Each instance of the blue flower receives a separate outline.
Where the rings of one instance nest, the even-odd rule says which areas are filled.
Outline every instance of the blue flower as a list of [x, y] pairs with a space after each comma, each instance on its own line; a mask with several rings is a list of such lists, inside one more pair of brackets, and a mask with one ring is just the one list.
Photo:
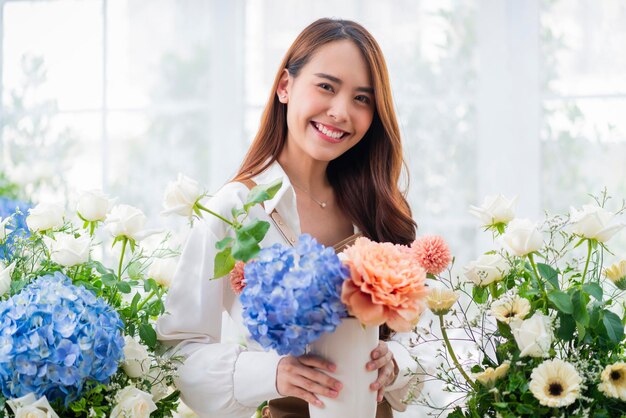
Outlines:
[[0, 260], [4, 260], [9, 258], [12, 255], [14, 242], [19, 237], [28, 237], [30, 232], [26, 223], [26, 218], [30, 205], [24, 202], [19, 201], [0, 196], [0, 218], [4, 219], [12, 216], [12, 218], [8, 225], [8, 233], [4, 242], [0, 242]]
[[274, 349], [280, 354], [291, 354], [297, 356], [305, 353], [306, 346], [316, 340], [325, 332], [333, 332], [343, 317], [347, 316], [346, 306], [341, 302], [341, 292], [342, 284], [349, 274], [333, 250], [318, 243], [309, 234], [304, 234], [299, 237], [298, 245], [292, 248], [277, 244], [261, 250], [256, 259], [246, 264], [244, 271], [246, 285], [241, 295], [241, 302], [243, 306], [243, 320], [252, 337], [256, 341], [266, 350]]
[[53, 275], [40, 277], [17, 294], [0, 304], [0, 389], [5, 398], [18, 398], [32, 392], [38, 397], [45, 396], [50, 400], [62, 398], [66, 405], [79, 397], [87, 380], [93, 380], [105, 383], [116, 372], [123, 355], [124, 340], [122, 334], [123, 324], [117, 312], [102, 299], [96, 297], [82, 286], [74, 286], [69, 278], [57, 272]]

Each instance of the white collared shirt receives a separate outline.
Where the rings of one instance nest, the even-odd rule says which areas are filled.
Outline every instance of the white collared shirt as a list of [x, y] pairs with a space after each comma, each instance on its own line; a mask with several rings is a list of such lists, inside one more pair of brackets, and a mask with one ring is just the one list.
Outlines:
[[[185, 360], [179, 368], [176, 383], [184, 402], [201, 417], [248, 418], [263, 401], [282, 397], [276, 390], [276, 369], [281, 356], [274, 352], [267, 352], [251, 337], [242, 321], [242, 306], [226, 278], [212, 280], [216, 250], [215, 243], [225, 237], [228, 232], [225, 224], [213, 216], [206, 216], [192, 228], [179, 263], [166, 302], [166, 312], [157, 323], [159, 339], [169, 345], [176, 346], [176, 354], [184, 356]], [[287, 176], [278, 162], [274, 163], [253, 179], [258, 184], [266, 184], [282, 178], [282, 186], [272, 199], [250, 209], [250, 217], [270, 222], [270, 228], [261, 244], [262, 248], [277, 243], [287, 243], [268, 216], [275, 208], [295, 234], [301, 234], [295, 193]], [[401, 402], [413, 385], [414, 378], [407, 376], [406, 369], [416, 372], [417, 365], [403, 345], [396, 341], [388, 341], [401, 372], [392, 386], [388, 387], [385, 396], [394, 409], [403, 410], [407, 407]], [[234, 182], [227, 184], [205, 203], [208, 208], [229, 219], [232, 207], [242, 207], [249, 190], [244, 184]], [[223, 311], [229, 316], [229, 329], [223, 329]], [[235, 339], [224, 336], [235, 335]]]

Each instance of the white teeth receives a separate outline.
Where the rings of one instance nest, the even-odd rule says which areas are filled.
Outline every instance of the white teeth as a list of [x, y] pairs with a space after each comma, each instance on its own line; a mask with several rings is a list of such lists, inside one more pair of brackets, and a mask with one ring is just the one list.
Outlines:
[[341, 138], [343, 136], [343, 132], [337, 132], [331, 131], [326, 128], [321, 124], [320, 123], [316, 123], [315, 125], [318, 130], [328, 136], [332, 138], [337, 139]]

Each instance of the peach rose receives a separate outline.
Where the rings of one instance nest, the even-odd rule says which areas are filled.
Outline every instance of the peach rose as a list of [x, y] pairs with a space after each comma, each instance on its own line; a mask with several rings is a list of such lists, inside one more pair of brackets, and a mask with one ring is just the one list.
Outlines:
[[399, 332], [405, 332], [410, 331], [417, 321], [424, 308], [423, 301], [428, 293], [425, 286], [426, 272], [419, 264], [415, 257], [410, 257], [410, 249], [405, 246], [388, 243], [376, 243], [363, 237], [356, 240], [353, 246], [347, 248], [344, 252], [347, 258], [346, 263], [350, 269], [351, 277], [344, 281], [342, 291], [342, 301], [347, 305], [349, 313], [357, 318], [365, 325], [377, 326], [386, 322], [389, 327]]

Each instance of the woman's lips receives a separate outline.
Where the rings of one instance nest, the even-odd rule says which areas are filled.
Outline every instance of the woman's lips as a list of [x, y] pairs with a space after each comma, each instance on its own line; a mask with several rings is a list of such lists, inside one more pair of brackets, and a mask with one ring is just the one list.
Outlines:
[[[337, 143], [342, 142], [345, 137], [346, 137], [348, 133], [344, 131], [338, 130], [329, 126], [318, 122], [312, 121], [311, 125], [318, 135], [324, 140], [331, 143]], [[332, 134], [336, 134], [341, 133], [340, 137]], [[326, 133], [322, 131], [323, 129]]]

